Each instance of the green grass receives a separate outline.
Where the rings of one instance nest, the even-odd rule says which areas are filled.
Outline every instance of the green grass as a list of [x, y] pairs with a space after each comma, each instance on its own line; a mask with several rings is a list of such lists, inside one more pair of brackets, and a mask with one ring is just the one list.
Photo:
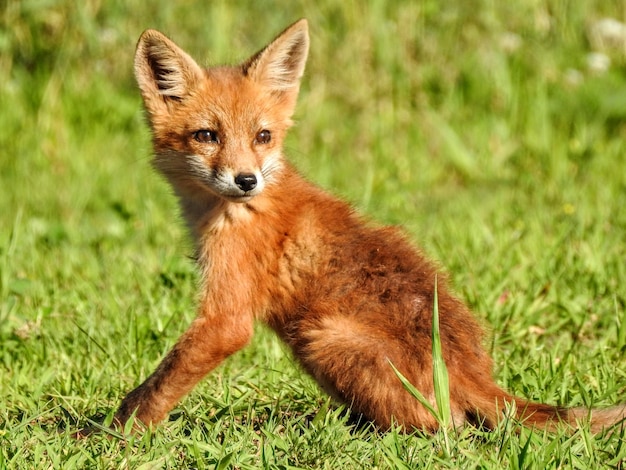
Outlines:
[[583, 429], [571, 435], [521, 431], [508, 420], [492, 434], [469, 428], [429, 437], [351, 428], [344, 409], [333, 404], [295, 364], [286, 347], [261, 326], [252, 344], [213, 372], [172, 414], [172, 419], [151, 433], [125, 441], [98, 435], [76, 442], [70, 435], [91, 416], [111, 414], [126, 392], [148, 375], [194, 317], [196, 274], [188, 255], [192, 252], [169, 188], [150, 168], [150, 142], [132, 72], [133, 47], [142, 30], [153, 26], [169, 34], [201, 62], [234, 62], [245, 58], [302, 15], [310, 19], [312, 47], [296, 118], [285, 152], [309, 178], [345, 198], [379, 222], [403, 225], [416, 242], [443, 266], [457, 292], [484, 322], [499, 384], [529, 399], [574, 406], [603, 406], [626, 400], [626, 59], [621, 48], [603, 51], [613, 61], [605, 73], [587, 69], [587, 56], [598, 47], [590, 26], [601, 17], [626, 18], [621, 2], [542, 0], [441, 2], [437, 1], [305, 2], [184, 2], [5, 0], [0, 13], [0, 468], [602, 468], [620, 467], [626, 458], [623, 435], [593, 436]]

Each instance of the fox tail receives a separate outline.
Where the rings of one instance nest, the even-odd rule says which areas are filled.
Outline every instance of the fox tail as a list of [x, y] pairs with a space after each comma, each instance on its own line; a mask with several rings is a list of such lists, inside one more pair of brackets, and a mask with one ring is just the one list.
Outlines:
[[476, 413], [488, 427], [492, 427], [502, 420], [503, 414], [507, 408], [512, 409], [513, 417], [526, 427], [556, 431], [564, 426], [574, 429], [581, 427], [588, 427], [594, 434], [607, 430], [622, 428], [626, 428], [626, 404], [617, 405], [603, 409], [569, 408], [531, 402], [509, 394], [494, 384], [489, 390], [478, 390], [469, 398], [467, 411], [469, 414]]

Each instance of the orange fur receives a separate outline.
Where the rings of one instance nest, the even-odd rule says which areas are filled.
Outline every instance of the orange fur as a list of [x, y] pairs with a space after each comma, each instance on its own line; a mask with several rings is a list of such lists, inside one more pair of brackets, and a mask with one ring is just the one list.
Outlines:
[[[198, 317], [151, 376], [124, 399], [116, 415], [117, 423], [125, 423], [133, 412], [145, 424], [160, 422], [174, 405], [227, 356], [244, 347], [251, 338], [255, 319], [268, 323], [293, 350], [302, 365], [326, 391], [384, 429], [395, 422], [404, 427], [436, 431], [438, 423], [429, 412], [406, 391], [388, 363], [392, 362], [427, 398], [434, 402], [431, 345], [433, 294], [436, 269], [396, 228], [377, 227], [360, 218], [350, 207], [302, 178], [282, 157], [282, 144], [291, 120], [308, 51], [307, 21], [299, 20], [241, 66], [203, 69], [161, 33], [146, 30], [138, 43], [135, 70], [152, 131], [155, 156], [154, 165], [168, 179], [177, 194], [185, 220], [194, 239], [203, 282]], [[442, 350], [450, 375], [451, 408], [455, 426], [469, 421], [494, 427], [508, 404], [515, 404], [518, 418], [528, 425], [554, 429], [561, 420], [573, 426], [586, 417], [588, 410], [568, 410], [548, 405], [529, 403], [506, 393], [492, 381], [492, 363], [481, 344], [481, 329], [466, 307], [449, 292], [440, 274], [438, 288]], [[596, 431], [624, 419], [623, 406], [592, 413], [590, 426]]]

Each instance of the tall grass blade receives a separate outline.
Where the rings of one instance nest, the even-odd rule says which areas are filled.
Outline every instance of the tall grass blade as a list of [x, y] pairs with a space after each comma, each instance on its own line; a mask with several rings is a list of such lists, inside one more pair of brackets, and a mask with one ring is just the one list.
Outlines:
[[438, 422], [441, 422], [439, 414], [437, 411], [418, 389], [396, 368], [392, 362], [388, 358], [388, 361], [394, 372], [401, 382], [404, 388], [423, 406], [436, 418]]
[[420, 391], [397, 369], [391, 361], [388, 361], [394, 372], [405, 388], [438, 422], [443, 433], [447, 452], [450, 450], [448, 435], [447, 431], [452, 421], [451, 414], [448, 371], [442, 353], [439, 324], [438, 298], [437, 287], [437, 278], [435, 278], [433, 309], [432, 344], [433, 380], [436, 408], [432, 405]]
[[436, 403], [441, 424], [444, 428], [450, 427], [451, 422], [450, 394], [449, 389], [449, 378], [447, 369], [442, 352], [439, 326], [438, 293], [437, 277], [435, 277], [434, 295], [433, 304], [432, 346], [433, 366], [433, 379]]

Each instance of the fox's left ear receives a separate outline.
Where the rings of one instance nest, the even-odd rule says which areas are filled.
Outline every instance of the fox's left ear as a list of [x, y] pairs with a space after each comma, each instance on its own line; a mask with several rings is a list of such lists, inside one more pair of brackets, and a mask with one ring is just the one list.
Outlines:
[[309, 47], [308, 24], [306, 19], [301, 19], [290, 26], [268, 45], [243, 64], [243, 70], [245, 74], [257, 82], [274, 91], [298, 91], [300, 79], [303, 75]]

